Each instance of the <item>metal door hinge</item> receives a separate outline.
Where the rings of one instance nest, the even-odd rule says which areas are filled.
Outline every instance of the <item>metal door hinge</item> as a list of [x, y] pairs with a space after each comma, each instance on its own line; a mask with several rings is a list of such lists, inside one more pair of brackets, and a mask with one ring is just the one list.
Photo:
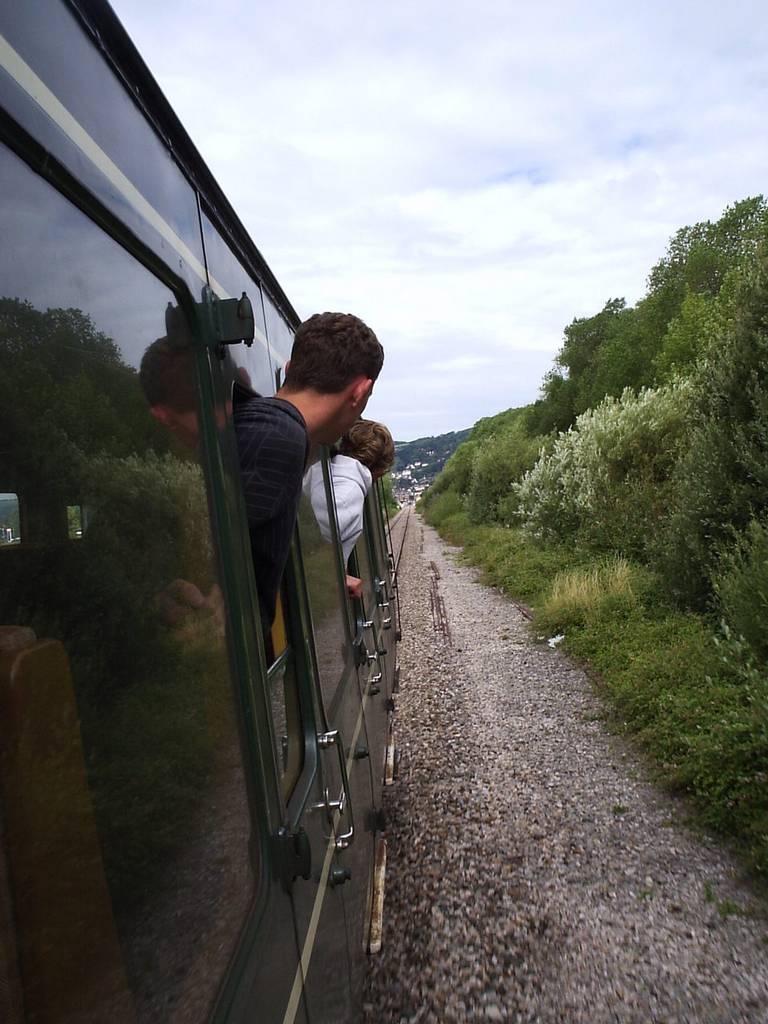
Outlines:
[[255, 335], [255, 322], [252, 304], [244, 291], [239, 299], [234, 298], [218, 299], [209, 287], [204, 287], [203, 292], [203, 306], [208, 310], [208, 319], [214, 342], [220, 347], [243, 342], [248, 346], [252, 345]]

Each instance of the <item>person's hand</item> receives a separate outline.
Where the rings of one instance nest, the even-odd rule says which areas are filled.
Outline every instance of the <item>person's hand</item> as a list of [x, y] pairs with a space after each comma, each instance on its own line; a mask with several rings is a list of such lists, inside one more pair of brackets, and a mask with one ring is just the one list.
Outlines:
[[163, 620], [170, 628], [177, 628], [195, 611], [205, 606], [205, 599], [197, 586], [188, 581], [181, 579], [176, 579], [156, 595], [156, 604]]
[[155, 603], [165, 624], [175, 630], [183, 629], [187, 632], [203, 619], [212, 620], [217, 635], [224, 635], [226, 615], [223, 594], [218, 584], [214, 583], [208, 594], [204, 596], [198, 587], [191, 582], [181, 579], [175, 579], [155, 597]]
[[363, 585], [361, 579], [346, 574], [346, 586], [348, 595], [352, 598], [361, 599], [363, 592]]

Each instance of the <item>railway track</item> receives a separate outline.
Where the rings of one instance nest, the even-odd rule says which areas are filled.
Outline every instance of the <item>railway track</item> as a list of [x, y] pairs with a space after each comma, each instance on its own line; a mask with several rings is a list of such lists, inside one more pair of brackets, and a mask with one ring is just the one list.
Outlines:
[[402, 555], [404, 545], [410, 520], [413, 514], [413, 509], [409, 507], [399, 511], [392, 521], [388, 521], [390, 545], [394, 561], [394, 571], [396, 577]]

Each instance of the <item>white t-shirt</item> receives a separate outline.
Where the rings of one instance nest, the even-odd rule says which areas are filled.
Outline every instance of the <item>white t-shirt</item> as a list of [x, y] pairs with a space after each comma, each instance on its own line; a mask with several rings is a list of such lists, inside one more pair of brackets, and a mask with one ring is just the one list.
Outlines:
[[[363, 530], [363, 510], [365, 498], [372, 485], [372, 476], [370, 470], [356, 459], [341, 455], [335, 455], [330, 462], [331, 475], [336, 506], [336, 511], [345, 564]], [[304, 478], [303, 489], [310, 499], [321, 533], [326, 540], [331, 541], [331, 532], [321, 462], [316, 462], [309, 469]]]

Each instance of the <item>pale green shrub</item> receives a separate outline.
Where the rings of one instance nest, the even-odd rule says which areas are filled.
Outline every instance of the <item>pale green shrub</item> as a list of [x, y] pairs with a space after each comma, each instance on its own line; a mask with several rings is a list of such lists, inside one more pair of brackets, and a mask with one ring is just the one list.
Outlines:
[[644, 553], [649, 538], [666, 514], [668, 479], [684, 445], [688, 430], [691, 388], [685, 379], [659, 389], [643, 389], [637, 394], [626, 388], [620, 398], [607, 397], [599, 406], [579, 416], [571, 430], [560, 434], [552, 447], [513, 488], [518, 500], [518, 514], [526, 530], [538, 537], [576, 537], [589, 545], [638, 555]]

